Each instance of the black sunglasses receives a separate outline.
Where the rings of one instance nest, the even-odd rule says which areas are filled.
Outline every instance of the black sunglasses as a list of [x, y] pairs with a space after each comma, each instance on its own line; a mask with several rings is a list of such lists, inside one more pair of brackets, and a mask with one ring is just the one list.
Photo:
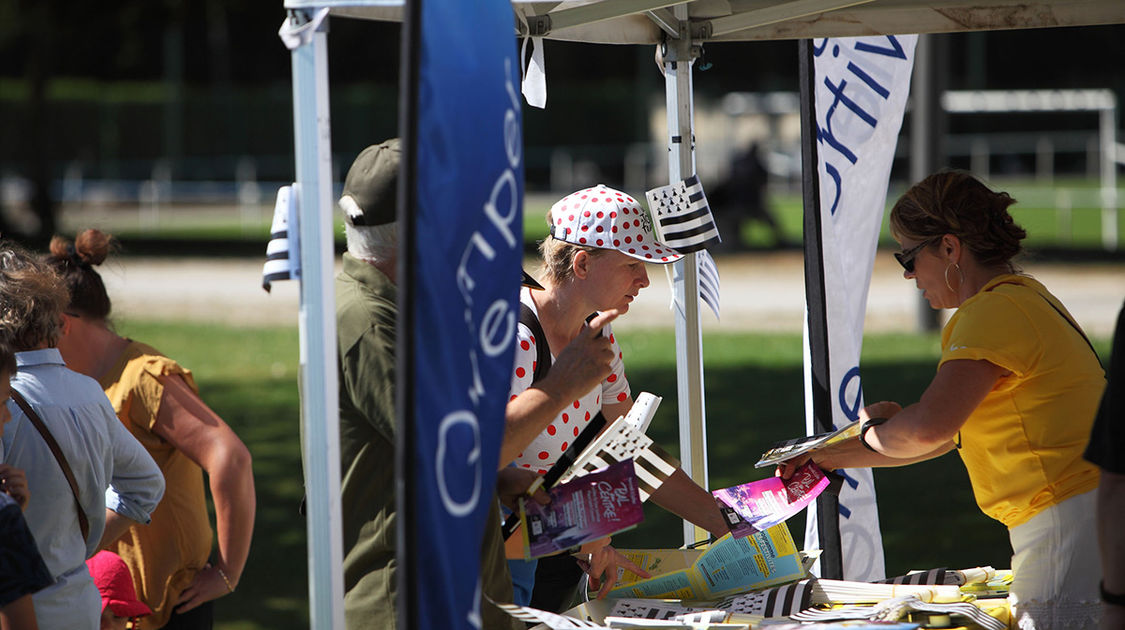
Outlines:
[[915, 259], [918, 253], [925, 247], [941, 239], [943, 236], [937, 236], [922, 242], [915, 246], [907, 250], [900, 252], [895, 252], [894, 256], [907, 273], [914, 273], [915, 265]]

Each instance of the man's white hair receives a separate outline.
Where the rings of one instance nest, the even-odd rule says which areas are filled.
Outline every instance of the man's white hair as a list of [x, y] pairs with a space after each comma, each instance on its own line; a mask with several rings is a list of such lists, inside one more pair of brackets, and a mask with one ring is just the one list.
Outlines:
[[[391, 262], [397, 258], [398, 239], [396, 222], [374, 226], [353, 226], [350, 221], [345, 220], [345, 233], [348, 251], [353, 257], [372, 262]], [[362, 216], [362, 212], [350, 195], [345, 195], [339, 200], [339, 204], [344, 211], [346, 216]]]

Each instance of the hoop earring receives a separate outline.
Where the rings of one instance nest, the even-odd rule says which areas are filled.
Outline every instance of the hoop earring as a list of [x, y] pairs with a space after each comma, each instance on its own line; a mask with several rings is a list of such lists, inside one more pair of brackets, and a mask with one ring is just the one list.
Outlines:
[[943, 275], [944, 275], [945, 282], [950, 291], [956, 294], [957, 290], [952, 287], [948, 275], [949, 268], [955, 267], [958, 272], [959, 278], [959, 289], [964, 283], [965, 277], [958, 263], [949, 263], [946, 268]]

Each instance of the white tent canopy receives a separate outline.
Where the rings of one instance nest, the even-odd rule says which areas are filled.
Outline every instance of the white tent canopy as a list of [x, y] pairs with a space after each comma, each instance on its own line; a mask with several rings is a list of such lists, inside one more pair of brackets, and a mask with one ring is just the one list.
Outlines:
[[[676, 2], [665, 0], [568, 0], [553, 2], [513, 0], [520, 36], [545, 36], [553, 39], [610, 44], [656, 44], [666, 36], [679, 37], [681, 19], [677, 18], [673, 7], [686, 8], [689, 35], [696, 41], [740, 41], [858, 36], [903, 33], [930, 33], [1096, 25], [1125, 22], [1125, 7], [1117, 0], [1032, 1], [1010, 0], [699, 0]], [[402, 20], [402, 1], [292, 1], [285, 3], [288, 9], [330, 7], [332, 15], [390, 21]]]
[[[1036, 28], [1125, 23], [1125, 1], [1112, 0], [698, 0], [677, 3], [666, 0], [575, 0], [556, 2], [513, 1], [514, 27], [521, 36], [610, 44], [664, 44], [670, 182], [678, 181], [695, 173], [691, 63], [706, 42], [787, 39]], [[286, 0], [289, 18], [282, 31], [292, 51], [295, 129], [302, 272], [301, 304], [302, 400], [310, 522], [310, 584], [313, 627], [342, 627], [342, 610], [333, 603], [342, 600], [338, 440], [337, 429], [335, 335], [331, 232], [333, 210], [328, 95], [326, 35], [321, 23], [325, 15], [389, 21], [402, 20], [404, 2], [391, 0]], [[701, 337], [699, 322], [697, 269], [694, 254], [675, 264], [677, 364], [681, 451], [684, 469], [706, 488], [705, 434]], [[685, 539], [693, 536], [685, 524]]]

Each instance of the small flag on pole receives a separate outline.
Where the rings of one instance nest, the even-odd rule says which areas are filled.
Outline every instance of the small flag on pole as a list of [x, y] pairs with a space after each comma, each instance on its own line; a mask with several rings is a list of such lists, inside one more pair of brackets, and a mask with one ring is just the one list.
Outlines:
[[656, 188], [645, 193], [652, 216], [657, 237], [664, 243], [682, 253], [688, 253], [698, 251], [721, 241], [720, 237], [700, 181], [695, 174], [688, 178], [677, 183]]
[[717, 320], [721, 319], [720, 314], [720, 278], [713, 258], [708, 251], [704, 250], [697, 254], [699, 288], [700, 298], [708, 305], [715, 315]]
[[270, 292], [272, 282], [300, 278], [299, 238], [296, 207], [297, 199], [292, 186], [282, 186], [278, 191], [271, 227], [270, 240], [267, 245], [267, 259], [263, 269], [262, 287], [266, 292]]
[[[699, 296], [711, 309], [717, 320], [720, 319], [720, 283], [719, 274], [713, 258], [708, 251], [702, 250], [696, 253], [697, 264]], [[665, 269], [670, 285], [674, 285], [681, 272], [674, 265], [668, 265]], [[673, 291], [670, 308], [682, 312], [684, 308]]]

